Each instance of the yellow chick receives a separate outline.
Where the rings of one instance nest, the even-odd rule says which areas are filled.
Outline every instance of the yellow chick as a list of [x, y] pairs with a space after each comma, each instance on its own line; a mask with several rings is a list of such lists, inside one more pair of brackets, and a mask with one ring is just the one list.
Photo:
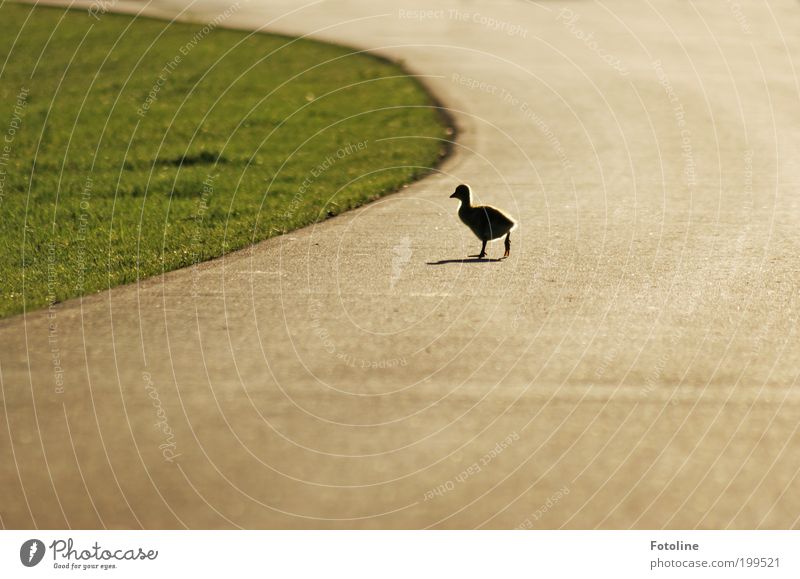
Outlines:
[[470, 257], [482, 258], [486, 256], [486, 242], [505, 236], [505, 248], [504, 259], [510, 255], [510, 234], [517, 224], [515, 220], [499, 209], [492, 206], [478, 206], [472, 205], [472, 194], [468, 185], [460, 184], [449, 198], [457, 198], [461, 203], [457, 213], [459, 217], [482, 242], [482, 247], [479, 255]]

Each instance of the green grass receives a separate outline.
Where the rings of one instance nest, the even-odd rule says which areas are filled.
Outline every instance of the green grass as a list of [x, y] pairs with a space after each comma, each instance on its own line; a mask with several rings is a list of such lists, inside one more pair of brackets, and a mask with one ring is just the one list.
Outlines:
[[[449, 128], [428, 94], [396, 65], [346, 48], [277, 36], [216, 29], [205, 35], [201, 26], [106, 14], [97, 20], [82, 11], [2, 4], [0, 14], [0, 130], [0, 316], [6, 316], [206, 260], [266, 238], [317, 221], [375, 199], [428, 172], [444, 154]], [[336, 155], [350, 144], [354, 150]]]

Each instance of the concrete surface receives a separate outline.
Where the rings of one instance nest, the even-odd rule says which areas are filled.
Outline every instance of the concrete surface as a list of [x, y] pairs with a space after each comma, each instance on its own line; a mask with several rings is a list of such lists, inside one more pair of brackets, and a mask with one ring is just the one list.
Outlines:
[[[788, 0], [759, 4], [654, 1], [444, 3], [431, 14], [423, 2], [317, 2], [305, 7], [285, 1], [243, 3], [225, 24], [299, 34], [371, 49], [400, 60], [425, 79], [454, 115], [461, 130], [455, 152], [438, 174], [358, 211], [187, 270], [0, 322], [0, 515], [6, 528], [318, 528], [797, 528], [800, 509], [798, 285], [800, 140], [799, 105], [800, 5]], [[520, 222], [509, 261], [459, 263], [480, 246], [456, 217], [450, 193], [457, 182], [469, 182], [480, 200], [508, 209]], [[215, 15], [225, 6], [211, 1], [194, 3], [192, 17]], [[170, 15], [185, 7], [165, 0], [150, 7]], [[63, 392], [57, 392], [54, 354], [63, 369]], [[502, 255], [502, 244], [492, 244], [489, 255]]]

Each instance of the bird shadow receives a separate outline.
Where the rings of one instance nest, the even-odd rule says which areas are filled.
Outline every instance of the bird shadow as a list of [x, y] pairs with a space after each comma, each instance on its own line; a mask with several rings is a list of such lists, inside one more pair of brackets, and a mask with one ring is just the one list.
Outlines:
[[448, 259], [430, 262], [425, 262], [429, 265], [439, 265], [459, 263], [486, 263], [499, 262], [504, 260], [506, 258], [481, 258], [474, 256], [470, 256], [470, 258], [464, 259]]

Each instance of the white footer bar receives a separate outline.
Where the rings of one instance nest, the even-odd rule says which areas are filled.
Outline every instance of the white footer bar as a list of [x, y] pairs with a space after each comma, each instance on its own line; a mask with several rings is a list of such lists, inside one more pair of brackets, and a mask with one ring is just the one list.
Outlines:
[[189, 572], [201, 577], [359, 578], [419, 578], [588, 577], [680, 577], [771, 578], [800, 577], [800, 533], [791, 531], [329, 531], [1, 531], [0, 536], [0, 577], [98, 577], [121, 578], [186, 577]]

